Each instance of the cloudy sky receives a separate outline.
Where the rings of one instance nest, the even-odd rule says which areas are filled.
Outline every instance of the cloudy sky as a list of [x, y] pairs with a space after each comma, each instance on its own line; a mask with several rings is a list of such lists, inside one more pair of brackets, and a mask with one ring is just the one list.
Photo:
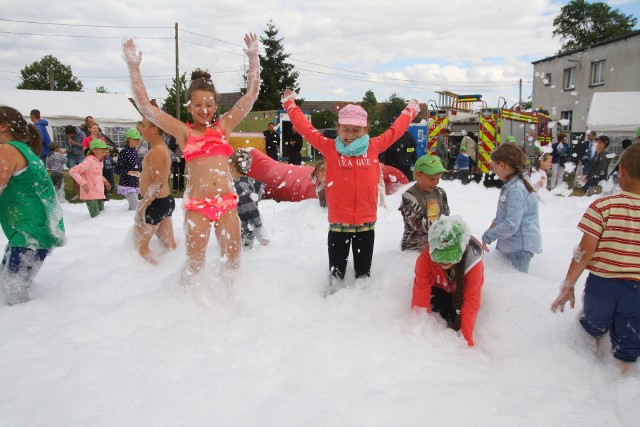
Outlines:
[[[549, 0], [473, 1], [456, 0], [423, 2], [360, 0], [316, 0], [208, 1], [198, 0], [182, 3], [165, 0], [142, 0], [89, 2], [82, 0], [48, 1], [32, 0], [26, 8], [24, 3], [0, 0], [0, 88], [14, 88], [20, 81], [19, 70], [50, 53], [69, 66], [88, 92], [102, 85], [110, 92], [129, 93], [127, 70], [120, 56], [122, 40], [133, 36], [143, 55], [142, 71], [150, 96], [162, 100], [175, 72], [175, 23], [178, 23], [180, 71], [190, 73], [195, 67], [208, 68], [219, 92], [235, 92], [242, 84], [242, 70], [246, 63], [242, 50], [243, 34], [250, 31], [262, 36], [269, 20], [273, 20], [292, 63], [300, 73], [301, 97], [310, 100], [361, 100], [367, 90], [372, 89], [380, 102], [395, 93], [406, 99], [416, 97], [422, 102], [437, 100], [436, 90], [449, 90], [462, 94], [482, 94], [489, 105], [497, 105], [499, 97], [505, 97], [510, 105], [518, 101], [518, 80], [523, 79], [523, 99], [531, 94], [533, 71], [531, 61], [554, 55], [560, 47], [560, 41], [552, 38], [552, 21], [566, 2]], [[640, 1], [615, 0], [608, 3], [625, 13], [640, 17]]]

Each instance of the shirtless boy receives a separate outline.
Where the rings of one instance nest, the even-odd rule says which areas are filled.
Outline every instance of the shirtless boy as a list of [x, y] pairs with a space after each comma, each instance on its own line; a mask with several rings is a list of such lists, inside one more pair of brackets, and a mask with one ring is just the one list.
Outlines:
[[176, 249], [171, 216], [175, 208], [175, 203], [168, 186], [168, 178], [170, 173], [171, 159], [170, 153], [163, 140], [164, 132], [145, 118], [140, 129], [143, 139], [149, 142], [150, 148], [144, 158], [140, 175], [140, 194], [144, 196], [138, 204], [135, 217], [134, 240], [137, 249], [142, 257], [150, 263], [157, 264], [155, 257], [151, 254], [148, 246], [153, 234], [157, 236], [164, 248], [171, 250]]

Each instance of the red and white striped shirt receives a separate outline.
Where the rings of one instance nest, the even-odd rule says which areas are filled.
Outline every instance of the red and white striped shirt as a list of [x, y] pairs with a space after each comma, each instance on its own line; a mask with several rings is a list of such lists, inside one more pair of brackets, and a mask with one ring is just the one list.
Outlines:
[[640, 281], [640, 195], [627, 192], [623, 192], [617, 195], [601, 198], [593, 202], [586, 211], [578, 225], [578, 229], [598, 239], [598, 245], [595, 253], [587, 267], [588, 270], [601, 277], [633, 280]]

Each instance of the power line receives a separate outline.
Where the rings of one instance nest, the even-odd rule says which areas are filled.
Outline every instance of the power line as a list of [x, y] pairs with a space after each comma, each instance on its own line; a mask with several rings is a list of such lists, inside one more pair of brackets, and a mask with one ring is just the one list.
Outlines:
[[[67, 37], [76, 38], [99, 39], [121, 39], [123, 36], [95, 36], [77, 35], [55, 34], [33, 33], [24, 32], [20, 32], [0, 31], [0, 33], [8, 34], [23, 35], [41, 36], [52, 37]], [[173, 40], [173, 37], [143, 37], [133, 36], [133, 38], [139, 39], [162, 40]]]
[[184, 39], [179, 39], [179, 41], [194, 45], [199, 46], [218, 51], [238, 56], [245, 56], [244, 54], [240, 54], [221, 49], [209, 46], [194, 42]]
[[43, 25], [65, 26], [80, 27], [103, 28], [117, 28], [140, 29], [171, 29], [174, 27], [154, 26], [128, 26], [106, 25], [80, 24], [57, 23], [49, 22], [42, 22], [30, 21], [18, 20], [4, 19], [0, 18], [0, 21], [16, 23], [25, 23]]
[[243, 47], [242, 45], [235, 43], [230, 42], [212, 37], [204, 35], [194, 32], [179, 28], [179, 31], [187, 33], [201, 37], [217, 41], [223, 43], [239, 47]]

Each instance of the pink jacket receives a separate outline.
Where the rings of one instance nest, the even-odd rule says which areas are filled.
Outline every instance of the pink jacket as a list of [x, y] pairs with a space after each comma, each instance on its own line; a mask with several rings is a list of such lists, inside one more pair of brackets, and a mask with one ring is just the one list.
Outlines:
[[[70, 176], [80, 185], [80, 194], [79, 198], [82, 200], [90, 200], [105, 199], [104, 188], [105, 190], [105, 185], [108, 181], [104, 178], [102, 173], [103, 169], [102, 161], [98, 160], [94, 155], [88, 155], [83, 162], [71, 168], [69, 171]], [[83, 189], [83, 184], [88, 184], [90, 188], [88, 192]]]

